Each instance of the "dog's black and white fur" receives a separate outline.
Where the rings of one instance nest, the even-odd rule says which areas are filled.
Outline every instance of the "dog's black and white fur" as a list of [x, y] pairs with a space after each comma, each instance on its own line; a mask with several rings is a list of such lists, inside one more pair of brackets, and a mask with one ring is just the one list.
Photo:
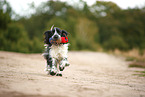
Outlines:
[[56, 41], [59, 40], [60, 40], [61, 37], [63, 37], [67, 36], [68, 33], [64, 30], [62, 30], [56, 27], [52, 28], [51, 30], [47, 31], [44, 33], [45, 37], [44, 43], [47, 44], [46, 51], [43, 55], [44, 55], [44, 56], [47, 61], [46, 69], [45, 69], [50, 75], [54, 75], [56, 74], [58, 76], [62, 76], [62, 72], [66, 66], [70, 65], [69, 64], [67, 60], [68, 47], [68, 43], [60, 43], [58, 44], [54, 43], [54, 44], [49, 41], [50, 38]]

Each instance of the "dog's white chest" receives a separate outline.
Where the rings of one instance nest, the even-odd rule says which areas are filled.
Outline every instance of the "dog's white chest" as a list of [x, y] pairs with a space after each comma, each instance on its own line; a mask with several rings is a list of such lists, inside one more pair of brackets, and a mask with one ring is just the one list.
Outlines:
[[57, 45], [52, 45], [50, 50], [50, 54], [52, 58], [58, 58], [56, 59], [61, 58], [67, 58], [68, 48], [68, 44], [61, 44], [59, 45], [55, 46]]

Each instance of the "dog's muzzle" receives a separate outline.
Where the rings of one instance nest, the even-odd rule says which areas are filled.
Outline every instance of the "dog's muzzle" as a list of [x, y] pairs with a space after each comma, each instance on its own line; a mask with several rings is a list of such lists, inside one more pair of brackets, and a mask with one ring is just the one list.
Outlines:
[[53, 40], [58, 40], [59, 38], [59, 36], [58, 35], [54, 35]]
[[58, 37], [54, 38], [55, 37], [51, 38], [50, 37], [49, 41], [51, 44], [55, 44], [56, 45], [61, 43], [61, 38]]

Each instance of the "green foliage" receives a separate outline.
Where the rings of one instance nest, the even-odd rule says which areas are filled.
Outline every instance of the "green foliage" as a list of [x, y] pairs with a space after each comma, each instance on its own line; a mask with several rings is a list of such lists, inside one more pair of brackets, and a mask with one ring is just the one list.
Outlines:
[[[77, 22], [78, 20], [78, 22], [76, 26], [76, 36], [77, 34], [76, 38], [77, 42], [77, 46], [79, 47], [79, 50], [87, 49], [90, 50], [97, 50], [96, 46], [97, 42], [97, 40], [95, 44], [95, 38], [98, 38], [93, 36], [96, 36], [94, 35], [98, 36], [97, 33], [98, 33], [98, 29], [96, 24], [92, 21], [86, 18], [81, 17], [83, 18], [78, 18]], [[94, 27], [95, 26], [97, 27]]]
[[7, 29], [8, 23], [9, 23], [11, 19], [10, 15], [11, 17], [11, 8], [9, 4], [9, 3], [6, 2], [6, 0], [0, 0], [0, 29]]
[[70, 46], [69, 50], [91, 50], [96, 51], [102, 48], [106, 50], [113, 50], [118, 49], [124, 51], [129, 50], [135, 48], [140, 49], [141, 54], [145, 47], [145, 31], [144, 27], [145, 23], [145, 7], [141, 8], [136, 8], [124, 10], [120, 8], [114, 3], [110, 2], [96, 1], [96, 3], [89, 7], [85, 1], [81, 0], [73, 6], [69, 5], [65, 2], [51, 0], [43, 3], [36, 8], [33, 2], [30, 6], [30, 11], [31, 9], [35, 12], [28, 17], [21, 17], [17, 20], [12, 20], [11, 17], [13, 13], [9, 4], [6, 0], [0, 0], [0, 50], [16, 51], [17, 52], [32, 53], [43, 52], [43, 34], [46, 30], [50, 30], [51, 26], [53, 25], [69, 32], [69, 36], [68, 34]]
[[29, 52], [41, 52], [42, 50], [42, 45], [41, 47], [42, 43], [38, 38], [34, 38], [34, 39], [32, 42], [29, 38], [22, 25], [15, 23], [11, 23], [10, 25], [9, 23], [8, 29], [5, 31], [1, 32], [0, 43], [1, 50], [13, 51], [18, 52], [28, 53]]
[[109, 41], [105, 41], [104, 44], [104, 48], [108, 50], [115, 50], [117, 48], [121, 50], [125, 50], [124, 51], [128, 49], [128, 46], [125, 42], [122, 37], [118, 36], [113, 36], [109, 39], [107, 40]]
[[0, 34], [3, 34], [3, 39], [2, 37], [3, 41], [1, 41], [1, 44], [4, 44], [0, 46], [4, 49], [1, 50], [13, 51], [20, 52], [28, 52], [28, 50], [27, 45], [29, 40], [26, 32], [24, 32], [23, 28], [19, 25], [14, 23], [13, 24], [9, 24], [8, 29]]

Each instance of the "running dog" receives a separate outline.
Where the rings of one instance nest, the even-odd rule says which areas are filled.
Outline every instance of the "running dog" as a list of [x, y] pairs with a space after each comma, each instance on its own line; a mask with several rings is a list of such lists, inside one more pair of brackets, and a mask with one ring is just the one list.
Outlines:
[[53, 28], [52, 26], [51, 30], [47, 31], [44, 33], [45, 37], [44, 43], [46, 44], [46, 49], [44, 54], [43, 55], [47, 61], [46, 69], [45, 69], [48, 73], [49, 74], [51, 75], [62, 76], [62, 71], [63, 71], [65, 67], [70, 65], [68, 61], [67, 62], [68, 54], [67, 56], [68, 52], [68, 40], [67, 35], [68, 33], [64, 30], [58, 29], [60, 28], [55, 27]]

